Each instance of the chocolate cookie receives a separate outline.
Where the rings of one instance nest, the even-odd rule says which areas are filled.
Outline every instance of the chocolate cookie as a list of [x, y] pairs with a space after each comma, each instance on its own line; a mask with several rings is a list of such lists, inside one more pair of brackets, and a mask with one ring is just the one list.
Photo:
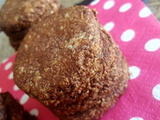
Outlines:
[[13, 41], [18, 45], [13, 47], [17, 50], [22, 40], [30, 27], [33, 23], [38, 23], [36, 22], [40, 21], [47, 16], [54, 13], [56, 11], [61, 7], [60, 3], [55, 0], [6, 0], [6, 1], [2, 8], [1, 7], [0, 16], [0, 29], [4, 31], [9, 37], [12, 40], [11, 45], [12, 45]]
[[123, 94], [128, 82], [129, 78], [128, 65], [117, 44], [113, 40], [110, 34], [104, 30], [104, 29], [97, 21], [96, 11], [95, 11], [83, 6], [76, 6], [61, 10], [42, 21], [35, 26], [31, 28], [29, 32], [24, 39], [18, 51], [14, 66], [14, 79], [17, 85], [30, 96], [38, 100], [62, 120], [85, 120], [98, 119], [111, 107], [112, 107], [119, 97], [119, 96]]
[[17, 100], [14, 99], [10, 93], [6, 92], [7, 93], [0, 93], [0, 120], [36, 120], [38, 119], [34, 116], [31, 116], [28, 112], [24, 110], [23, 106], [20, 105]]

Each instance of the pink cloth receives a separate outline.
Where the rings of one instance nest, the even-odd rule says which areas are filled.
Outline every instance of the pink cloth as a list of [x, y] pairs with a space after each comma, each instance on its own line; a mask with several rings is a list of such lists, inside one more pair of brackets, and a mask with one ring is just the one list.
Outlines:
[[[160, 120], [160, 48], [160, 27], [159, 23], [151, 13], [147, 7], [139, 0], [96, 0], [89, 5], [90, 9], [96, 8], [98, 12], [98, 16], [100, 23], [104, 26], [106, 30], [110, 31], [110, 32], [117, 43], [118, 43], [128, 62], [130, 67], [131, 77], [130, 75], [131, 80], [129, 82], [128, 87], [125, 92], [116, 103], [100, 120]], [[24, 107], [27, 110], [33, 114], [37, 115], [39, 120], [57, 120], [57, 118], [47, 109], [35, 100], [30, 98], [26, 95], [14, 84], [12, 72], [13, 64], [15, 58], [15, 54], [6, 61], [2, 63], [0, 67], [0, 92], [10, 91], [15, 98], [17, 98]]]

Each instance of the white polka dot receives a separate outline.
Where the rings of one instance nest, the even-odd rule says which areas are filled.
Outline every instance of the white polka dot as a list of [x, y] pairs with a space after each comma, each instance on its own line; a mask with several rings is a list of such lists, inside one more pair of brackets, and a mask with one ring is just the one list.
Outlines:
[[160, 101], [160, 84], [159, 84], [155, 86], [152, 91], [152, 94], [155, 99]]
[[3, 58], [2, 63], [4, 63], [8, 61], [8, 58], [4, 59]]
[[160, 47], [160, 39], [152, 39], [148, 41], [145, 45], [145, 50], [150, 51], [148, 52], [152, 52], [158, 50]]
[[38, 116], [39, 112], [38, 109], [32, 109], [30, 112], [31, 115]]
[[12, 64], [12, 62], [8, 62], [5, 66], [5, 70], [7, 70], [11, 68]]
[[104, 5], [104, 9], [107, 9], [105, 10], [112, 8], [114, 6], [115, 2], [112, 0], [107, 1]]
[[110, 23], [105, 24], [104, 28], [108, 31], [111, 31], [113, 29], [114, 25], [114, 23], [112, 22], [108, 22]]
[[136, 66], [133, 66], [129, 67], [129, 72], [131, 73], [130, 78], [130, 79], [134, 79], [138, 77], [140, 73], [140, 68], [139, 68]]
[[145, 120], [143, 118], [139, 117], [133, 117], [129, 120]]
[[92, 6], [97, 4], [100, 0], [95, 0], [90, 3], [91, 6], [92, 4]]
[[29, 96], [25, 94], [21, 97], [20, 102], [20, 104], [24, 104], [28, 101], [29, 97]]
[[0, 88], [0, 94], [2, 92], [2, 88]]
[[13, 79], [13, 72], [11, 72], [8, 77], [9, 80]]
[[125, 12], [130, 9], [132, 5], [129, 3], [125, 3], [127, 4], [122, 5], [119, 10], [119, 12]]
[[18, 86], [16, 85], [14, 85], [13, 90], [15, 91], [19, 90]]
[[132, 40], [135, 36], [135, 32], [133, 30], [129, 29], [125, 31], [124, 31], [121, 36], [121, 40], [125, 42], [128, 42]]
[[142, 18], [149, 17], [147, 16], [151, 15], [151, 11], [146, 7], [145, 7], [142, 9], [141, 10], [139, 13], [139, 16]]

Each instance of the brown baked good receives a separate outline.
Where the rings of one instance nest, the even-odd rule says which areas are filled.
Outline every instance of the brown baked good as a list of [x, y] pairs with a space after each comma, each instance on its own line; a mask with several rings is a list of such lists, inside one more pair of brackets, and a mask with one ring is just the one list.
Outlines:
[[30, 29], [29, 33], [27, 34], [18, 51], [14, 65], [14, 79], [17, 85], [30, 96], [39, 100], [42, 104], [46, 106], [56, 115], [62, 120], [83, 120], [98, 119], [113, 105], [124, 91], [127, 86], [127, 83], [129, 79], [128, 67], [127, 63], [118, 46], [113, 40], [110, 34], [104, 30], [104, 28], [97, 22], [96, 11], [90, 9], [84, 6], [76, 6], [74, 7], [66, 8], [48, 17]]
[[31, 116], [28, 112], [24, 110], [23, 106], [20, 105], [17, 100], [15, 100], [9, 92], [4, 92], [6, 93], [0, 93], [0, 120], [37, 120], [37, 117], [33, 116]]
[[17, 50], [22, 40], [30, 27], [33, 23], [38, 23], [36, 22], [40, 21], [47, 16], [54, 13], [56, 11], [61, 7], [60, 3], [56, 0], [6, 0], [5, 4], [3, 6], [0, 11], [0, 29], [4, 31], [9, 37], [11, 40], [11, 45], [14, 44], [13, 41], [16, 43], [16, 46], [13, 45], [13, 47]]

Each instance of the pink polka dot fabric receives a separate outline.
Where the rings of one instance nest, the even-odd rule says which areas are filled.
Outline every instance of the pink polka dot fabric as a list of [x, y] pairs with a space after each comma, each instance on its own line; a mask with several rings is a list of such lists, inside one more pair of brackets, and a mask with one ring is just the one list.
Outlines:
[[[122, 51], [127, 60], [129, 64], [129, 69], [131, 73], [130, 80], [128, 84], [128, 87], [125, 92], [111, 109], [105, 113], [103, 117], [99, 120], [160, 120], [160, 24], [151, 13], [149, 9], [139, 0], [94, 0], [88, 7], [92, 9], [96, 8], [98, 12], [98, 17], [100, 22], [106, 30], [110, 32]], [[20, 104], [22, 104], [26, 110], [28, 110], [32, 114], [37, 115], [39, 120], [58, 120], [48, 109], [43, 106], [37, 101], [29, 97], [16, 86], [13, 80], [13, 71], [12, 73], [13, 63], [16, 55], [14, 55], [0, 65], [0, 92], [9, 91], [13, 96], [19, 100]]]

